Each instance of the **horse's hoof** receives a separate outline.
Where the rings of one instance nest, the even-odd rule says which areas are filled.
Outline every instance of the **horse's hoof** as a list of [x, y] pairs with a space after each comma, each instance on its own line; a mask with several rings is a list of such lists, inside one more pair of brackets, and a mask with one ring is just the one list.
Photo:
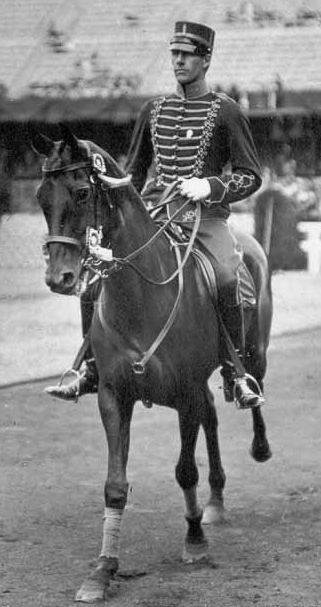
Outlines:
[[222, 505], [218, 506], [211, 505], [207, 505], [204, 509], [201, 523], [202, 525], [221, 524], [225, 522], [224, 511], [224, 509]]
[[272, 453], [268, 444], [264, 444], [260, 446], [255, 446], [253, 443], [252, 446], [250, 450], [250, 454], [256, 462], [263, 463], [267, 461], [272, 457]]
[[106, 592], [118, 568], [118, 559], [105, 557], [100, 557], [96, 568], [90, 576], [85, 581], [76, 595], [75, 600], [78, 602], [91, 603], [104, 601], [105, 599]]
[[77, 593], [75, 599], [76, 602], [91, 603], [104, 601], [105, 599], [106, 586], [101, 581], [88, 579], [83, 584], [80, 589]]
[[182, 556], [182, 560], [184, 564], [189, 564], [202, 562], [206, 562], [209, 558], [208, 549], [208, 544], [207, 539], [199, 543], [185, 542]]

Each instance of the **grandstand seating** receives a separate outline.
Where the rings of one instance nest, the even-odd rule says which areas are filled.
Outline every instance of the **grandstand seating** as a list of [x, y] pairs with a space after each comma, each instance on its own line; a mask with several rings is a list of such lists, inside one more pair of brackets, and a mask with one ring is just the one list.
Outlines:
[[[31, 91], [46, 92], [46, 86], [64, 84], [68, 87], [79, 75], [79, 65], [83, 74], [90, 71], [90, 59], [95, 56], [98, 71], [103, 75], [110, 71], [138, 77], [140, 83], [138, 92], [143, 96], [169, 92], [174, 86], [168, 50], [168, 42], [172, 34], [174, 21], [183, 18], [207, 23], [217, 31], [215, 51], [209, 74], [209, 81], [226, 89], [233, 84], [247, 91], [269, 88], [278, 74], [288, 89], [303, 90], [321, 89], [321, 26], [317, 24], [305, 27], [254, 27], [248, 24], [236, 28], [225, 22], [227, 6], [224, 0], [203, 0], [199, 3], [190, 1], [154, 0], [70, 0], [30, 0], [26, 3], [19, 0], [1, 0], [0, 43], [1, 60], [0, 69], [0, 84], [7, 86], [9, 98], [19, 97]], [[281, 11], [286, 15], [293, 15], [302, 3], [300, 0], [265, 0], [264, 7]], [[62, 34], [61, 44], [51, 45], [49, 33], [51, 26]], [[317, 8], [318, 0], [311, 0], [308, 5]], [[106, 97], [109, 89], [106, 83]]]

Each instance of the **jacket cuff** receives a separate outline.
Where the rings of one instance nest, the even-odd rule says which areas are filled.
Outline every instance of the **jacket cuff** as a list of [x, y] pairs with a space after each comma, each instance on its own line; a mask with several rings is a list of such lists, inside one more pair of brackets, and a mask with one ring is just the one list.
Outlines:
[[211, 203], [221, 203], [223, 200], [226, 194], [227, 190], [226, 185], [219, 177], [213, 176], [214, 177], [209, 177], [207, 178], [210, 185], [211, 193], [210, 197]]

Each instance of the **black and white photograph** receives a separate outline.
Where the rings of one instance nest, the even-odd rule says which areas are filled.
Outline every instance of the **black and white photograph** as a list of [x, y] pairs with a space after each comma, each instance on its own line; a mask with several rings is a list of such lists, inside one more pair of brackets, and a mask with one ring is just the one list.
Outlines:
[[321, 0], [198, 0], [0, 0], [0, 607], [71, 607], [80, 603], [118, 607], [314, 607], [321, 606], [321, 468]]

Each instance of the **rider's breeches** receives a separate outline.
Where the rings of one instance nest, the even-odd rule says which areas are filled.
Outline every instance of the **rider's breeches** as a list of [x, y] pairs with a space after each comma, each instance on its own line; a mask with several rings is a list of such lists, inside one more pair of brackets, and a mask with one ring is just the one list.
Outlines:
[[[202, 219], [197, 237], [196, 242], [209, 256], [211, 260], [215, 271], [219, 300], [219, 304], [224, 306], [233, 307], [243, 302], [254, 303], [255, 297], [252, 281], [246, 268], [242, 258], [242, 253], [236, 240], [230, 229], [226, 219], [220, 218]], [[186, 222], [183, 229], [188, 232], [192, 229]]]

